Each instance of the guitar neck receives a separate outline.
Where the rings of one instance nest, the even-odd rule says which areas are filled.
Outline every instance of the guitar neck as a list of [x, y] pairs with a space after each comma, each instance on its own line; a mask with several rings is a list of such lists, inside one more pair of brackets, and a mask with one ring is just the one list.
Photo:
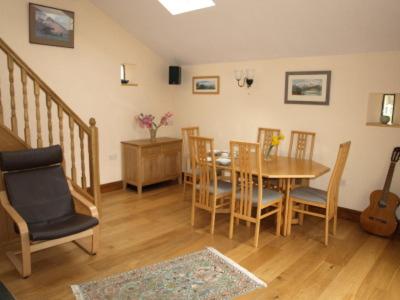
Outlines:
[[385, 184], [383, 190], [383, 195], [382, 200], [385, 201], [386, 201], [388, 193], [389, 193], [392, 180], [394, 173], [396, 163], [395, 162], [391, 162], [388, 173], [386, 177]]

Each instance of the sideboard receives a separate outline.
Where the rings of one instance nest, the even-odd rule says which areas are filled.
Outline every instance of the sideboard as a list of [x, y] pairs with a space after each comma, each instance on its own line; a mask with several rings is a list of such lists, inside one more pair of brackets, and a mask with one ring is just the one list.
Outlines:
[[136, 186], [139, 195], [141, 195], [143, 186], [170, 180], [178, 179], [181, 184], [182, 139], [161, 137], [154, 140], [146, 139], [127, 141], [121, 142], [122, 146], [122, 158], [123, 186], [125, 190], [128, 184]]

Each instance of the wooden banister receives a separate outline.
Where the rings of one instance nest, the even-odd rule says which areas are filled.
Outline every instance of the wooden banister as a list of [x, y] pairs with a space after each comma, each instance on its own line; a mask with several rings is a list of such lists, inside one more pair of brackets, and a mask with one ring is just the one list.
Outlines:
[[41, 78], [12, 50], [0, 37], [0, 49], [2, 49], [13, 62], [26, 71], [28, 77], [34, 81], [37, 82], [40, 88], [53, 99], [53, 101], [61, 105], [66, 113], [71, 116], [78, 125], [83, 128], [85, 132], [89, 133], [90, 130], [88, 125], [83, 122], [81, 118], [71, 109], [68, 106]]
[[[76, 158], [80, 159], [80, 188], [85, 192], [88, 190], [92, 197], [95, 204], [99, 210], [100, 192], [98, 133], [95, 120], [91, 118], [88, 126], [41, 78], [7, 45], [0, 37], [0, 56], [4, 51], [7, 61], [7, 68], [6, 75], [8, 74], [10, 101], [10, 106], [3, 106], [1, 88], [0, 91], [0, 125], [4, 126], [14, 134], [16, 138], [24, 140], [27, 147], [34, 147], [32, 140], [36, 138], [36, 147], [39, 148], [57, 143], [59, 141], [65, 155], [63, 165], [66, 174], [71, 177], [73, 183], [78, 186], [77, 177]], [[22, 105], [17, 98], [15, 91], [15, 80], [14, 73], [18, 74], [18, 69], [20, 70], [22, 91]], [[4, 121], [4, 108], [11, 109], [11, 112], [5, 116], [11, 116], [10, 129]], [[30, 127], [29, 112], [35, 115], [35, 126]], [[56, 109], [56, 114], [55, 121], [58, 117], [58, 134], [57, 131], [57, 125], [53, 123], [53, 109], [54, 105]], [[18, 123], [17, 116], [22, 116], [22, 112], [16, 110], [23, 106], [23, 114], [24, 118]], [[28, 97], [28, 91], [32, 93], [28, 87], [33, 83], [33, 97]], [[47, 126], [41, 126], [46, 123], [42, 118], [42, 114], [47, 114]], [[18, 129], [18, 124], [24, 127], [23, 133], [19, 134]], [[69, 140], [64, 133], [69, 128]], [[75, 148], [75, 139], [78, 144], [79, 150]], [[64, 127], [64, 120], [69, 124]], [[77, 129], [78, 137], [74, 136]], [[75, 152], [80, 150], [77, 157]], [[44, 102], [41, 95], [46, 98]], [[88, 146], [85, 152], [85, 144]], [[68, 164], [68, 170], [64, 167]], [[30, 105], [28, 101], [32, 101]], [[36, 135], [34, 130], [36, 127]], [[66, 121], [64, 115], [66, 115]]]

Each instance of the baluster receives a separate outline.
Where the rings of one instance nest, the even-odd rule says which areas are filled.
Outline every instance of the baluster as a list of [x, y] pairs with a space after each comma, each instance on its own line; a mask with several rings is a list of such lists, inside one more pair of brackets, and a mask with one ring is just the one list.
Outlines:
[[69, 122], [70, 134], [71, 160], [71, 177], [73, 182], [76, 183], [76, 175], [75, 158], [75, 154], [74, 135], [74, 121], [72, 116], [69, 116]]
[[29, 116], [28, 105], [27, 86], [27, 75], [25, 70], [21, 68], [21, 77], [23, 92], [23, 97], [24, 117], [24, 131], [25, 141], [30, 147], [31, 145], [31, 138], [30, 133]]
[[17, 119], [16, 114], [15, 94], [14, 83], [14, 62], [11, 56], [8, 56], [7, 59], [8, 63], [9, 77], [10, 90], [11, 110], [11, 128], [13, 133], [17, 135], [18, 135]]
[[[63, 117], [64, 113], [61, 105], [59, 103], [58, 107], [58, 111], [59, 125], [59, 133], [60, 145], [64, 154], [64, 142], [63, 123]], [[62, 163], [62, 165], [65, 171], [65, 158]]]
[[82, 128], [80, 126], [79, 129], [80, 146], [81, 158], [81, 177], [82, 187], [85, 191], [87, 187], [85, 169], [85, 161], [84, 142], [84, 132]]
[[89, 161], [90, 181], [90, 194], [93, 195], [95, 203], [94, 203], [97, 207], [101, 217], [102, 209], [100, 205], [101, 201], [100, 186], [99, 163], [99, 157], [98, 152], [99, 154], [98, 141], [98, 128], [96, 127], [96, 123], [95, 119], [91, 118], [89, 122], [90, 124], [90, 132], [88, 142]]
[[47, 108], [48, 126], [49, 146], [53, 145], [53, 140], [52, 123], [52, 110], [51, 112], [52, 105], [52, 101], [50, 95], [46, 94], [46, 104]]
[[1, 81], [0, 83], [0, 124], [4, 124], [4, 118], [3, 107], [2, 103], [1, 90]]
[[40, 107], [40, 101], [39, 103], [40, 98], [39, 97], [40, 93], [40, 89], [39, 85], [37, 81], [35, 81], [34, 84], [35, 105], [36, 109], [36, 114], [37, 134], [37, 147], [39, 148], [43, 147], [42, 135], [41, 130], [41, 126]]

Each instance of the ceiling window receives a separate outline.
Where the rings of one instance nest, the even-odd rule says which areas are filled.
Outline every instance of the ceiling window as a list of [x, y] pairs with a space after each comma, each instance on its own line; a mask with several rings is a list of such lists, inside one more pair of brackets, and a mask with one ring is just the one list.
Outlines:
[[157, 0], [173, 15], [175, 15], [184, 13], [192, 11], [206, 8], [210, 7], [215, 6], [215, 4], [213, 0]]

